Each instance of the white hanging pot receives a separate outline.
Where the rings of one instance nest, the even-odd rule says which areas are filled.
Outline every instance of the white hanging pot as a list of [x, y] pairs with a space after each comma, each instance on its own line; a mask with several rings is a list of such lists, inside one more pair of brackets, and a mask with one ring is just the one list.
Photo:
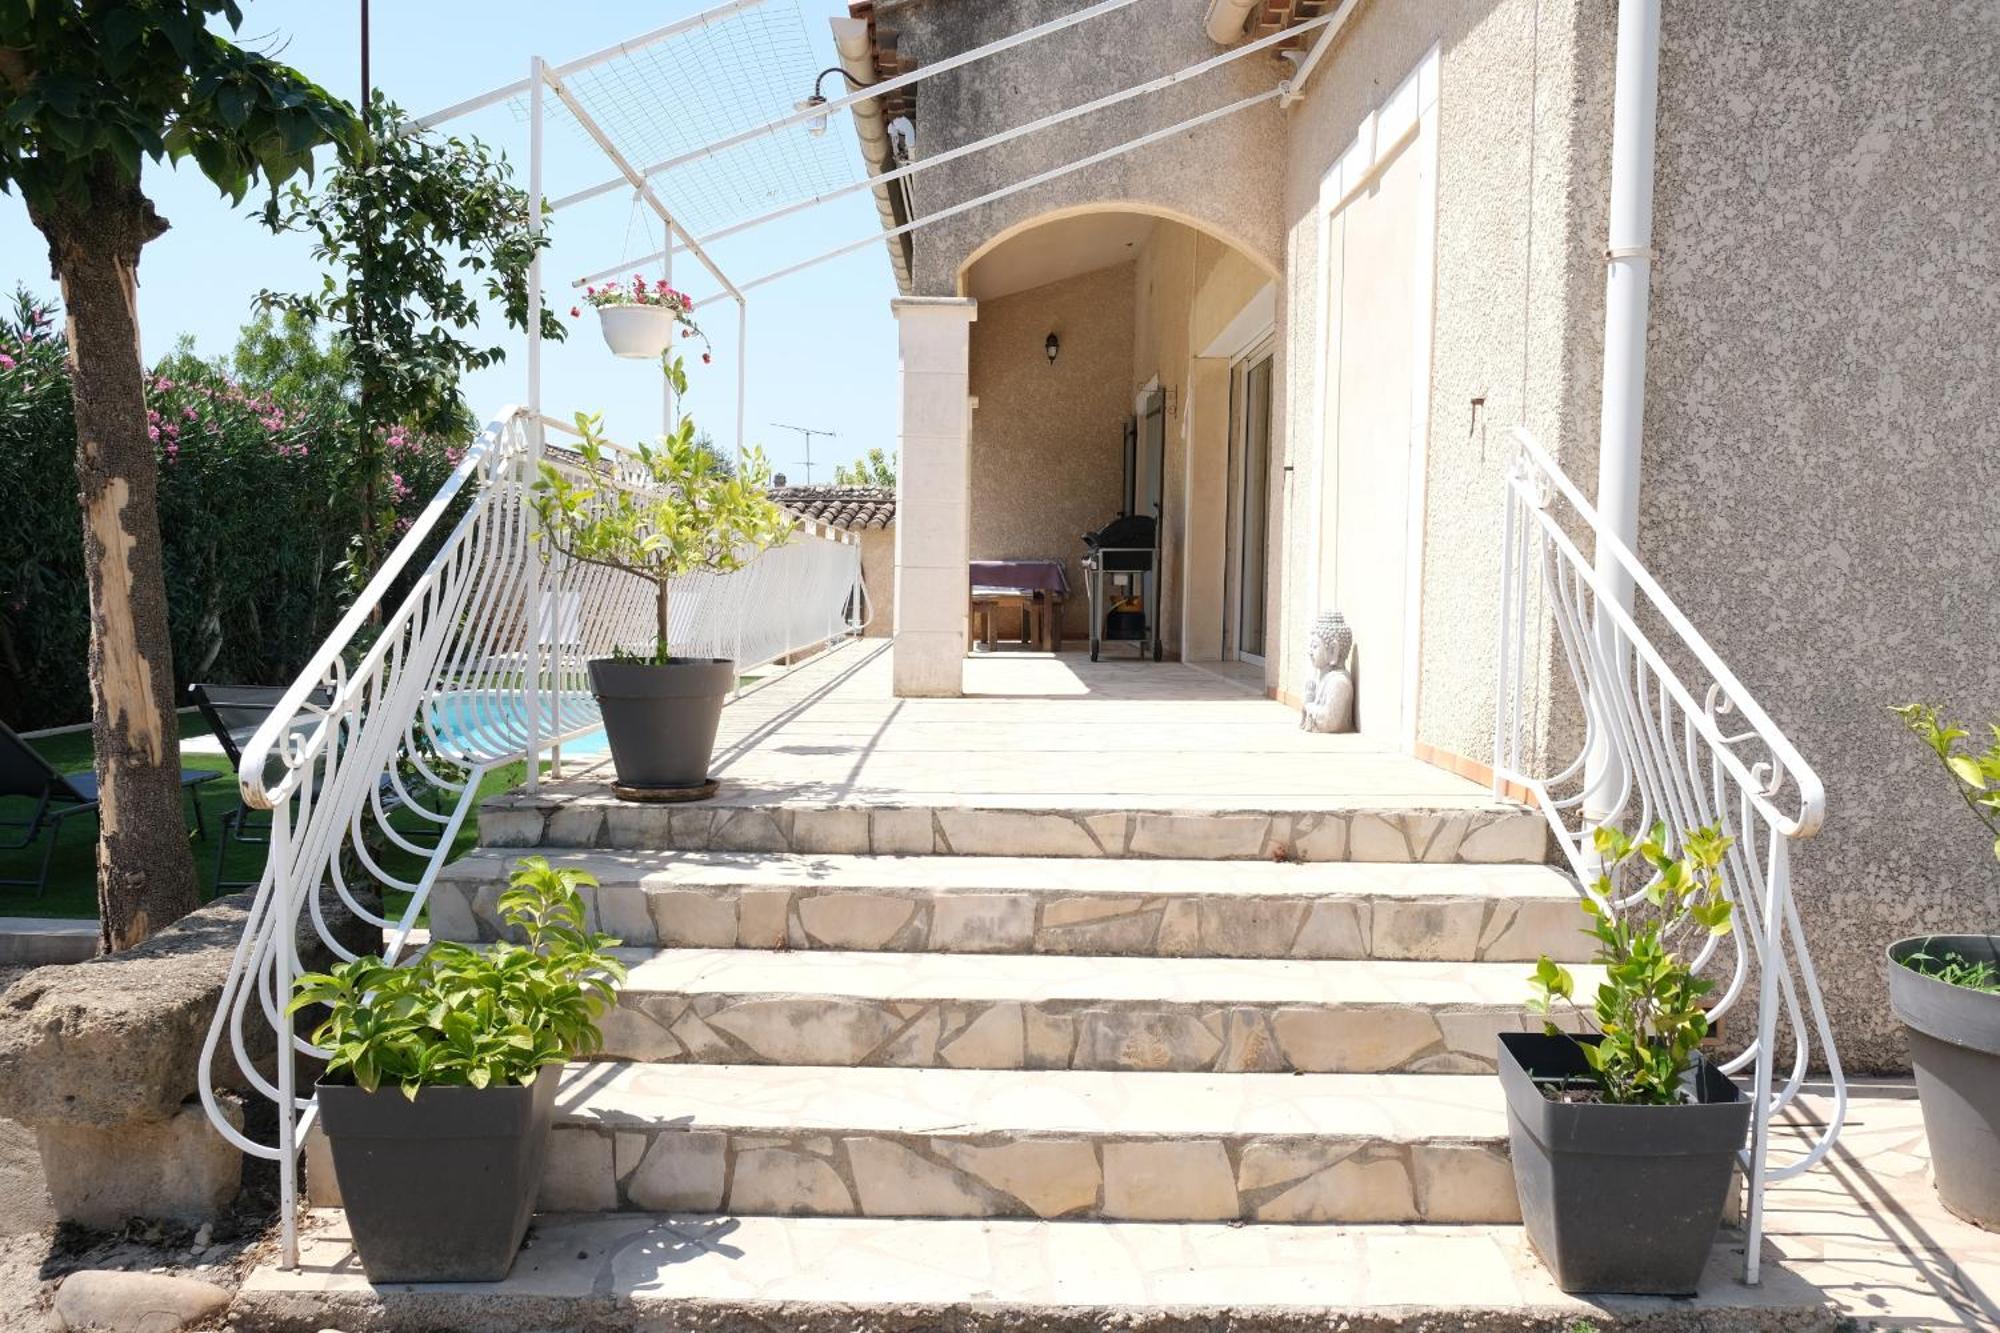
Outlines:
[[601, 329], [607, 346], [618, 357], [654, 359], [672, 345], [677, 325], [676, 313], [671, 307], [663, 305], [619, 304], [598, 306]]

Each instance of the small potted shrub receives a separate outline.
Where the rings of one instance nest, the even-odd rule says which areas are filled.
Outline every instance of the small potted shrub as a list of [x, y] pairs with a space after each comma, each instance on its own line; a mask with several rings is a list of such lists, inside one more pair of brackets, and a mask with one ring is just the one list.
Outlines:
[[[1905, 1026], [1940, 1200], [1952, 1213], [1983, 1227], [2000, 1230], [2000, 938], [1982, 932], [1909, 937], [1888, 947], [1891, 1010]], [[1984, 825], [1996, 858], [2000, 858], [2000, 726], [1991, 727], [1994, 741], [1982, 754], [1964, 748], [1965, 730], [1941, 720], [1935, 706], [1914, 704], [1894, 710], [1939, 759], [1968, 808]]]
[[376, 955], [298, 977], [290, 1008], [326, 1007], [310, 1040], [330, 1052], [317, 1092], [320, 1115], [358, 1257], [369, 1280], [378, 1283], [498, 1281], [508, 1274], [527, 1228], [542, 1174], [561, 1064], [602, 1045], [596, 1022], [612, 1002], [624, 969], [607, 951], [618, 941], [588, 932], [578, 886], [596, 882], [583, 872], [553, 869], [542, 857], [523, 860], [498, 908], [520, 940], [478, 949], [439, 941], [409, 965], [389, 966]]
[[[1718, 872], [1731, 841], [1713, 827], [1686, 832], [1676, 855], [1659, 824], [1638, 841], [1609, 826], [1596, 829], [1593, 840], [1604, 869], [1584, 903], [1606, 977], [1587, 1010], [1575, 1004], [1572, 974], [1543, 956], [1533, 976], [1531, 1008], [1545, 1016], [1544, 1033], [1502, 1033], [1498, 1066], [1508, 1105], [1512, 1165], [1526, 1230], [1536, 1250], [1564, 1291], [1685, 1295], [1695, 1292], [1724, 1209], [1738, 1152], [1745, 1142], [1752, 1107], [1732, 1081], [1708, 1062], [1698, 1049], [1710, 1030], [1704, 1002], [1714, 983], [1694, 974], [1687, 960], [1709, 936], [1728, 932], [1732, 915]], [[1558, 1006], [1580, 1018], [1583, 1032], [1571, 1034], [1549, 1020]], [[1629, 906], [1619, 903], [1633, 889], [1644, 890]]]
[[692, 302], [687, 295], [672, 288], [664, 279], [649, 283], [643, 276], [635, 275], [628, 286], [615, 281], [586, 288], [585, 301], [599, 312], [601, 332], [610, 351], [622, 358], [656, 359], [673, 346], [677, 330], [684, 336], [698, 336], [700, 332], [691, 315]]
[[[755, 450], [737, 470], [725, 469], [713, 453], [697, 441], [692, 417], [684, 417], [675, 433], [611, 461], [598, 417], [579, 414], [580, 474], [544, 463], [531, 499], [545, 544], [573, 560], [630, 574], [652, 585], [656, 621], [654, 639], [587, 662], [608, 737], [619, 794], [639, 799], [681, 799], [707, 791], [707, 772], [722, 707], [735, 681], [736, 664], [727, 659], [675, 655], [670, 639], [670, 580], [698, 572], [720, 574], [740, 569], [760, 551], [785, 539], [790, 519], [768, 498], [769, 470]], [[678, 360], [666, 366], [678, 389], [686, 388]]]

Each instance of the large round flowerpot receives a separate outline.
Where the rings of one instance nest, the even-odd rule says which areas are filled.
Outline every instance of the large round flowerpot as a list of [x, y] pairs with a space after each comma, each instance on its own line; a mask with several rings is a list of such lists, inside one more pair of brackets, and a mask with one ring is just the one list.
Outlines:
[[735, 682], [735, 663], [726, 659], [696, 658], [655, 664], [606, 659], [593, 660], [588, 663], [594, 693], [603, 717], [618, 783], [627, 788], [654, 790], [699, 787], [706, 782], [721, 710]]
[[616, 356], [630, 358], [656, 358], [672, 344], [677, 324], [675, 312], [668, 307], [660, 305], [624, 304], [598, 307], [601, 331], [607, 345]]
[[320, 1118], [331, 1148], [334, 1172], [359, 1260], [370, 1282], [496, 1282], [508, 1275], [531, 1218], [546, 1154], [560, 1067], [551, 1066], [526, 1087], [428, 1087], [411, 1100], [398, 1088], [384, 1086], [372, 1094], [350, 1084], [318, 1084]]
[[1951, 1212], [1982, 1227], [2000, 1230], [2000, 994], [1957, 985], [1914, 971], [1906, 961], [1919, 952], [1936, 958], [1950, 952], [1970, 963], [2000, 963], [2000, 939], [1990, 935], [1936, 935], [1903, 939], [1889, 947], [1889, 992], [1893, 1012], [1905, 1026], [1940, 1200]]
[[1751, 1105], [1732, 1081], [1703, 1059], [1690, 1074], [1687, 1102], [1666, 1107], [1551, 1101], [1544, 1086], [1587, 1083], [1589, 1068], [1572, 1038], [1507, 1032], [1500, 1036], [1499, 1073], [1508, 1105], [1510, 1149], [1521, 1210], [1529, 1240], [1565, 1292], [1692, 1295], [1698, 1286], [1726, 1205], [1737, 1153], [1746, 1141]]

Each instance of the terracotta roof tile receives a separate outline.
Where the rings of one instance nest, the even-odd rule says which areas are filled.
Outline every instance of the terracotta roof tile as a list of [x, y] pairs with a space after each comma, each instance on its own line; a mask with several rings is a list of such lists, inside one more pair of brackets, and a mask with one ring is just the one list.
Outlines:
[[896, 506], [894, 489], [885, 487], [821, 485], [793, 485], [772, 488], [770, 495], [775, 502], [800, 517], [852, 530], [886, 528], [893, 524]]

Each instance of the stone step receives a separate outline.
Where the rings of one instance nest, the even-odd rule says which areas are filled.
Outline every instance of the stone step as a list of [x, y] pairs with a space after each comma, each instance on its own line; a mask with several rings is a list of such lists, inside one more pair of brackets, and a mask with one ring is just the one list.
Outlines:
[[547, 1213], [537, 1216], [526, 1247], [503, 1283], [372, 1287], [361, 1273], [340, 1212], [320, 1209], [306, 1216], [299, 1268], [281, 1269], [272, 1252], [248, 1275], [232, 1308], [232, 1327], [251, 1333], [336, 1327], [354, 1333], [433, 1329], [536, 1333], [552, 1328], [783, 1329], [791, 1333], [893, 1333], [948, 1328], [961, 1333], [1090, 1333], [1107, 1328], [1264, 1333], [1343, 1328], [1358, 1333], [1447, 1328], [1458, 1333], [1726, 1329], [1739, 1333], [1791, 1333], [1833, 1325], [1817, 1290], [1769, 1257], [1758, 1288], [1739, 1283], [1741, 1237], [1723, 1233], [1695, 1298], [1575, 1297], [1558, 1292], [1516, 1226], [1265, 1226], [971, 1219], [959, 1220]]
[[538, 792], [515, 791], [487, 799], [479, 810], [479, 842], [487, 848], [554, 847], [821, 854], [1033, 856], [1156, 859], [1505, 863], [1542, 863], [1550, 850], [1542, 815], [1520, 804], [1489, 796], [1354, 797], [1330, 806], [1323, 798], [1309, 808], [1247, 807], [1133, 809], [1076, 804], [1008, 805], [820, 803], [793, 793], [727, 785], [714, 801], [674, 805], [620, 802], [602, 779], [545, 783]]
[[[1529, 970], [1525, 964], [1136, 958], [681, 949], [620, 951], [630, 970], [617, 1009], [603, 1021], [607, 1057], [648, 1062], [1033, 1069], [1350, 1073], [1475, 1073], [1493, 1070], [1498, 1032], [1540, 1029], [1523, 1008]], [[1595, 987], [1594, 969], [1578, 968], [1579, 988]]]
[[1493, 1076], [1197, 1074], [750, 1066], [660, 1066], [600, 1063], [571, 1066], [565, 1074], [539, 1206], [567, 1211], [666, 1210], [761, 1215], [1055, 1217], [1167, 1221], [1362, 1222], [1504, 1222], [1518, 1219], [1501, 1090]]
[[[1199, 957], [1531, 961], [1545, 952], [1562, 962], [1590, 955], [1573, 881], [1546, 865], [1387, 864], [1172, 860], [1116, 863], [1080, 858], [808, 855], [753, 853], [553, 852], [556, 863], [588, 871], [601, 886], [591, 896], [598, 926], [632, 945]], [[497, 901], [517, 854], [487, 850], [472, 853], [443, 868], [430, 899], [430, 921], [440, 937], [474, 942], [498, 936]]]

